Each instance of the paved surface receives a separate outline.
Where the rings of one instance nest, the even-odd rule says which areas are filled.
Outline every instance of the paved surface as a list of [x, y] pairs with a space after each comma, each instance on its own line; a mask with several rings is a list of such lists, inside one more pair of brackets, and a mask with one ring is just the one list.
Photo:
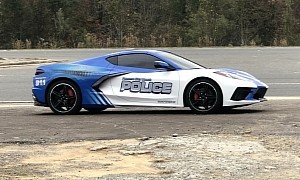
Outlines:
[[[222, 67], [236, 68], [249, 72], [270, 85], [270, 89], [267, 95], [272, 97], [269, 101], [255, 105], [209, 115], [193, 115], [189, 109], [134, 108], [110, 109], [96, 115], [92, 115], [83, 110], [79, 115], [67, 116], [54, 115], [49, 108], [33, 107], [31, 103], [23, 103], [19, 101], [31, 101], [31, 78], [36, 65], [28, 65], [19, 67], [7, 68], [0, 67], [0, 101], [16, 101], [20, 103], [0, 103], [0, 179], [30, 179], [34, 178], [57, 179], [110, 179], [246, 179], [299, 179], [299, 161], [300, 113], [299, 109], [300, 99], [300, 78], [299, 66], [300, 48], [216, 48], [212, 49], [182, 48], [172, 48], [171, 51], [213, 68]], [[52, 59], [62, 61], [91, 57], [118, 50], [83, 50], [41, 50], [19, 51], [0, 51], [0, 58], [35, 58]], [[94, 141], [112, 139], [122, 142], [122, 144], [109, 146], [103, 151], [88, 151], [89, 146], [98, 144], [103, 145], [104, 141]], [[134, 167], [126, 172], [113, 174], [114, 168], [124, 170], [119, 161]], [[153, 137], [143, 142], [139, 141], [133, 145], [121, 139], [136, 138]], [[136, 165], [145, 171], [145, 167], [134, 161], [138, 160], [147, 164], [147, 172], [153, 174], [137, 174]], [[124, 151], [132, 155], [120, 156]], [[103, 158], [109, 162], [103, 164]], [[146, 157], [138, 153], [146, 153]]]
[[[215, 115], [198, 116], [190, 114], [190, 110], [156, 109], [115, 109], [106, 111], [98, 115], [91, 115], [85, 112], [77, 116], [56, 116], [47, 108], [33, 107], [29, 104], [22, 105], [0, 104], [0, 122], [1, 126], [0, 137], [0, 142], [36, 142], [67, 141], [83, 139], [106, 139], [169, 135], [173, 133], [181, 133], [186, 134], [207, 131], [214, 133], [236, 133], [249, 129], [256, 131], [254, 133], [299, 135], [298, 125], [299, 121], [300, 70], [300, 48], [178, 48], [166, 49], [213, 68], [222, 67], [229, 67], [247, 71], [270, 85], [270, 89], [267, 95], [275, 97], [282, 96], [297, 100], [272, 100], [268, 102]], [[31, 80], [35, 65], [9, 68], [0, 68], [0, 101], [31, 101]], [[94, 49], [80, 49], [78, 50], [46, 50], [0, 51], [0, 58], [37, 58], [61, 60], [65, 59], [72, 60], [91, 57], [119, 50], [113, 49], [98, 50]]]
[[[266, 96], [300, 96], [300, 48], [167, 48], [166, 50], [179, 54], [208, 67], [215, 68], [225, 67], [243, 70], [252, 74], [269, 85], [270, 88]], [[0, 101], [31, 101], [31, 80], [36, 66], [22, 66], [24, 67], [12, 68], [0, 68]], [[97, 56], [112, 52], [120, 51], [120, 49], [68, 49], [66, 50], [24, 50], [0, 51], [0, 58], [38, 58], [59, 60], [63, 61], [65, 60], [70, 61]]]
[[79, 140], [116, 139], [137, 138], [146, 136], [150, 137], [170, 136], [175, 133], [180, 135], [185, 134], [207, 133], [212, 134], [240, 134], [249, 133], [260, 136], [269, 135], [300, 136], [300, 113], [299, 108], [300, 100], [273, 100], [256, 105], [211, 115], [194, 115], [187, 109], [143, 109], [139, 108], [121, 109], [109, 109], [98, 115], [91, 115], [83, 110], [80, 115], [66, 116], [55, 115], [47, 108], [29, 106], [25, 104], [17, 105], [0, 105], [0, 123], [1, 127], [0, 136], [0, 142], [40, 143], [45, 142], [59, 142]]

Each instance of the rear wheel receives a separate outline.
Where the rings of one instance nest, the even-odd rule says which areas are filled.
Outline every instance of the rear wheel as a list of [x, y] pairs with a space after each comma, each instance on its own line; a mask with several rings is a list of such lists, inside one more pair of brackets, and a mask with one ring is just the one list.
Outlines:
[[47, 96], [47, 102], [52, 111], [56, 114], [74, 114], [78, 113], [81, 109], [81, 96], [80, 91], [77, 85], [74, 83], [68, 80], [62, 80], [56, 82], [51, 85], [48, 91]]
[[198, 114], [201, 114], [214, 113], [220, 110], [222, 106], [223, 100], [223, 96], [220, 88], [214, 81], [207, 79], [200, 79], [193, 81], [187, 88], [187, 90], [185, 94], [185, 100], [186, 104], [190, 107], [191, 110]]

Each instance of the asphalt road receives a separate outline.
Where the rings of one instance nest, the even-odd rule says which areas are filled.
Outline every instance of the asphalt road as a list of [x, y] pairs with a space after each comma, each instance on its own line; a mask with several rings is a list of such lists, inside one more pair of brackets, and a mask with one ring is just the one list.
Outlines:
[[[249, 142], [257, 141], [261, 144], [271, 144], [266, 151], [268, 156], [264, 158], [270, 166], [259, 163], [250, 168], [248, 162], [244, 160], [244, 156], [250, 156], [255, 159], [262, 157], [249, 154], [241, 154], [243, 166], [235, 171], [246, 171], [259, 170], [263, 172], [277, 172], [281, 170], [283, 174], [271, 174], [270, 178], [283, 177], [284, 173], [288, 173], [289, 177], [297, 177], [297, 169], [294, 171], [295, 163], [285, 169], [278, 168], [276, 163], [285, 164], [278, 160], [279, 156], [276, 147], [282, 151], [282, 157], [287, 160], [296, 159], [299, 155], [298, 147], [300, 134], [300, 113], [299, 109], [300, 99], [300, 59], [300, 48], [205, 48], [201, 49], [195, 48], [173, 48], [168, 50], [189, 58], [197, 62], [212, 68], [225, 67], [239, 69], [249, 72], [268, 84], [270, 88], [267, 94], [269, 101], [237, 109], [223, 111], [217, 114], [203, 115], [195, 115], [187, 108], [137, 108], [107, 109], [100, 114], [92, 115], [85, 111], [81, 111], [79, 115], [54, 115], [49, 108], [35, 107], [30, 103], [25, 103], [20, 101], [31, 101], [31, 79], [36, 65], [8, 68], [0, 68], [0, 144], [1, 148], [14, 144], [19, 147], [24, 147], [33, 156], [38, 156], [31, 148], [30, 144], [57, 143], [92, 140], [120, 139], [150, 137], [166, 137], [198, 134], [208, 134], [212, 137], [217, 136], [229, 137], [235, 139], [242, 136], [249, 138]], [[39, 50], [17, 51], [0, 51], [0, 58], [45, 58], [71, 61], [103, 54], [110, 52], [119, 51], [114, 49], [98, 50], [81, 49], [77, 50]], [[44, 164], [37, 164], [26, 169], [24, 165], [14, 160], [24, 156], [9, 150], [7, 154], [2, 154], [1, 159], [4, 164], [8, 162], [17, 166], [2, 166], [2, 175], [8, 175], [14, 177], [21, 177], [18, 175], [32, 175], [37, 178], [33, 172], [45, 173], [43, 169], [36, 171]], [[226, 155], [229, 159], [225, 161], [220, 161], [220, 153], [215, 158], [224, 166], [224, 162], [234, 164], [231, 155]], [[174, 157], [178, 158], [178, 150], [185, 155], [187, 151], [178, 149], [174, 146], [176, 150]], [[207, 159], [214, 159], [208, 152], [207, 157], [203, 158], [206, 164]], [[186, 166], [191, 170], [195, 165], [192, 161]], [[275, 153], [274, 160], [270, 159], [269, 153]], [[275, 137], [280, 137], [277, 143], [271, 140]], [[218, 174], [223, 173], [223, 168], [218, 168]], [[235, 143], [232, 147], [241, 153]], [[40, 152], [44, 152], [46, 146], [42, 145]], [[191, 152], [199, 154], [195, 149], [189, 148]], [[206, 168], [209, 176], [211, 175], [211, 168]], [[225, 168], [227, 173], [232, 177], [232, 172]], [[292, 167], [295, 176], [289, 171]], [[193, 174], [199, 174], [197, 168]], [[18, 101], [13, 103], [3, 101]], [[284, 150], [289, 150], [293, 156]], [[72, 155], [71, 161], [75, 162]], [[89, 163], [94, 168], [95, 164]], [[254, 151], [251, 144], [251, 152]], [[186, 143], [190, 145], [189, 139]]]
[[[252, 74], [270, 86], [267, 96], [300, 96], [300, 47], [291, 47], [289, 48], [167, 48], [164, 49], [179, 54], [208, 67], [215, 68], [219, 68], [223, 67], [243, 70]], [[31, 88], [32, 84], [31, 80], [36, 66], [22, 66], [24, 67], [10, 68], [0, 68], [0, 101], [31, 101]], [[112, 52], [120, 51], [122, 49], [63, 49], [61, 50], [12, 50], [8, 51], [2, 50], [0, 52], [0, 58], [43, 58], [66, 61], [72, 61], [101, 55]]]
[[68, 116], [54, 115], [48, 108], [27, 106], [28, 105], [0, 105], [0, 123], [1, 127], [0, 134], [0, 143], [24, 143], [28, 144], [43, 143], [52, 143], [85, 140], [118, 139], [152, 137], [170, 136], [174, 134], [183, 135], [200, 134], [198, 133], [211, 134], [228, 134], [239, 135], [250, 134], [254, 136], [264, 136], [268, 135], [291, 136], [300, 137], [300, 121], [299, 100], [270, 100], [270, 101], [247, 107], [221, 112], [220, 114], [204, 115], [193, 115], [189, 109], [165, 109], [147, 108], [109, 109], [97, 115], [92, 115], [83, 110], [79, 115]]
[[[98, 115], [91, 115], [84, 111], [78, 116], [61, 116], [53, 115], [49, 108], [35, 107], [30, 104], [12, 104], [0, 103], [0, 142], [36, 143], [47, 142], [60, 142], [76, 140], [85, 140], [127, 138], [150, 136], [167, 136], [175, 133], [180, 134], [206, 133], [238, 134], [249, 133], [257, 135], [287, 135], [300, 136], [300, 118], [299, 104], [300, 76], [300, 48], [184, 48], [172, 48], [168, 50], [181, 55], [212, 68], [225, 67], [239, 69], [249, 72], [265, 82], [270, 86], [267, 96], [289, 96], [292, 100], [274, 100], [274, 98], [264, 103], [211, 115], [194, 115], [187, 109], [144, 109], [140, 108], [118, 109], [109, 109]], [[0, 68], [0, 101], [31, 101], [31, 79], [36, 65], [8, 68]], [[77, 50], [34, 50], [12, 51], [0, 51], [0, 58], [42, 58], [72, 61], [112, 52], [119, 51], [115, 49], [106, 49], [102, 50], [92, 49], [81, 49]]]

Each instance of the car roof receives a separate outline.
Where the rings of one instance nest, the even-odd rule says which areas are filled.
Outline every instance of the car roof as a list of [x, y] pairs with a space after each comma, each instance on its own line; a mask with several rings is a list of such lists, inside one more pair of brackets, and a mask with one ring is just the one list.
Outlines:
[[127, 54], [142, 53], [152, 53], [156, 54], [154, 53], [164, 52], [161, 50], [149, 50], [139, 49], [135, 49], [133, 50], [126, 50], [112, 53], [105, 55], [107, 57], [120, 55]]

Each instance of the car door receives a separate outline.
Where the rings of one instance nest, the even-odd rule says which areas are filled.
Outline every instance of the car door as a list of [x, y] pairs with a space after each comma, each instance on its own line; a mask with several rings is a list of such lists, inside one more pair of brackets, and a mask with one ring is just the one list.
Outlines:
[[178, 71], [174, 70], [170, 71], [165, 68], [157, 68], [153, 65], [158, 61], [162, 62], [162, 60], [152, 55], [139, 53], [141, 54], [129, 54], [118, 56], [118, 63], [113, 67], [122, 70], [128, 71], [128, 73], [124, 75], [115, 77], [110, 79], [110, 83], [114, 97], [110, 97], [113, 104], [118, 105], [125, 105], [148, 106], [168, 106], [173, 107], [177, 106], [178, 97], [179, 89], [179, 76]]

